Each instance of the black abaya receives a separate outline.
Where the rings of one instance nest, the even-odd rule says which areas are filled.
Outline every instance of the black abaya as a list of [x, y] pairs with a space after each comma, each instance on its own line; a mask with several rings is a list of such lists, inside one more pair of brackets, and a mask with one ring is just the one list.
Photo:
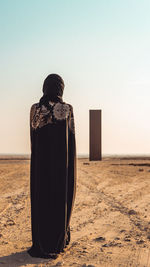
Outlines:
[[44, 106], [45, 105], [40, 106], [39, 103], [35, 104], [31, 107], [30, 125], [31, 133], [31, 157], [30, 180], [31, 206], [32, 245], [32, 246], [28, 252], [31, 256], [40, 257], [50, 257], [52, 253], [59, 253], [70, 243], [70, 219], [75, 197], [76, 187], [76, 156], [75, 137], [73, 111], [72, 106], [63, 102], [52, 103], [50, 102], [48, 107]]

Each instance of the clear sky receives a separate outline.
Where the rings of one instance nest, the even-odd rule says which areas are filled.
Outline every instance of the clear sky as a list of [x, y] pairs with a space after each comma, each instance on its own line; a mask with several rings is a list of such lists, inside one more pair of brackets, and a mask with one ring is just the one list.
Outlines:
[[76, 128], [77, 152], [87, 154], [89, 147], [89, 109], [102, 109], [102, 142], [104, 154], [145, 154], [150, 153], [150, 0], [144, 0], [29, 0], [0, 0], [0, 75], [0, 120], [1, 124], [0, 137], [0, 153], [30, 153], [29, 124], [29, 116], [30, 106], [39, 100], [42, 95], [42, 84], [46, 76], [51, 73], [58, 73], [63, 77], [65, 84], [64, 100], [73, 104]]

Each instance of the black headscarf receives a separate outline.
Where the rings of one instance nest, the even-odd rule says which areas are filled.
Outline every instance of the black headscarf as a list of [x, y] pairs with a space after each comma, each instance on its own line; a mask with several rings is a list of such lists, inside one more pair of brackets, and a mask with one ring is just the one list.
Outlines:
[[57, 74], [49, 74], [44, 81], [43, 86], [43, 95], [41, 99], [40, 100], [40, 105], [44, 104], [45, 105], [47, 106], [49, 101], [56, 102], [63, 102], [62, 97], [63, 95], [64, 85], [65, 87], [63, 79]]

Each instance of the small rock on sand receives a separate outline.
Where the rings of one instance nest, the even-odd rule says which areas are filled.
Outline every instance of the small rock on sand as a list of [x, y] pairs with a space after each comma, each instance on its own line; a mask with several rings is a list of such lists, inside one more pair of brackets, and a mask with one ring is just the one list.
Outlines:
[[127, 231], [123, 229], [119, 231], [121, 232], [120, 233]]
[[134, 210], [132, 209], [130, 210], [129, 210], [128, 214], [131, 215], [137, 214], [138, 213]]
[[95, 238], [94, 241], [98, 242], [102, 242], [105, 241], [105, 237], [100, 236], [100, 237]]
[[56, 266], [63, 266], [64, 262], [62, 261], [58, 261], [60, 262], [57, 262]]
[[104, 247], [116, 247], [114, 246], [122, 247], [123, 245], [123, 244], [119, 242], [119, 243], [113, 241], [108, 243], [107, 243], [101, 246]]
[[128, 238], [124, 238], [124, 241], [129, 242], [132, 240]]
[[6, 225], [12, 226], [10, 225], [15, 225], [15, 222], [11, 219], [7, 219]]
[[114, 240], [120, 240], [120, 238], [119, 237], [115, 237]]
[[143, 244], [144, 242], [144, 240], [139, 240], [135, 243], [139, 244]]

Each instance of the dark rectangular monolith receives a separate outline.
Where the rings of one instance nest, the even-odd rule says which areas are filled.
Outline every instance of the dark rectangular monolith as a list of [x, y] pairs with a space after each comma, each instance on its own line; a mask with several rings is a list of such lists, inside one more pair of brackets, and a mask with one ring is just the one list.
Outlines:
[[101, 114], [102, 114], [101, 110], [90, 110], [89, 113], [89, 147], [89, 158], [91, 161], [94, 160], [102, 160], [102, 155], [101, 138]]

